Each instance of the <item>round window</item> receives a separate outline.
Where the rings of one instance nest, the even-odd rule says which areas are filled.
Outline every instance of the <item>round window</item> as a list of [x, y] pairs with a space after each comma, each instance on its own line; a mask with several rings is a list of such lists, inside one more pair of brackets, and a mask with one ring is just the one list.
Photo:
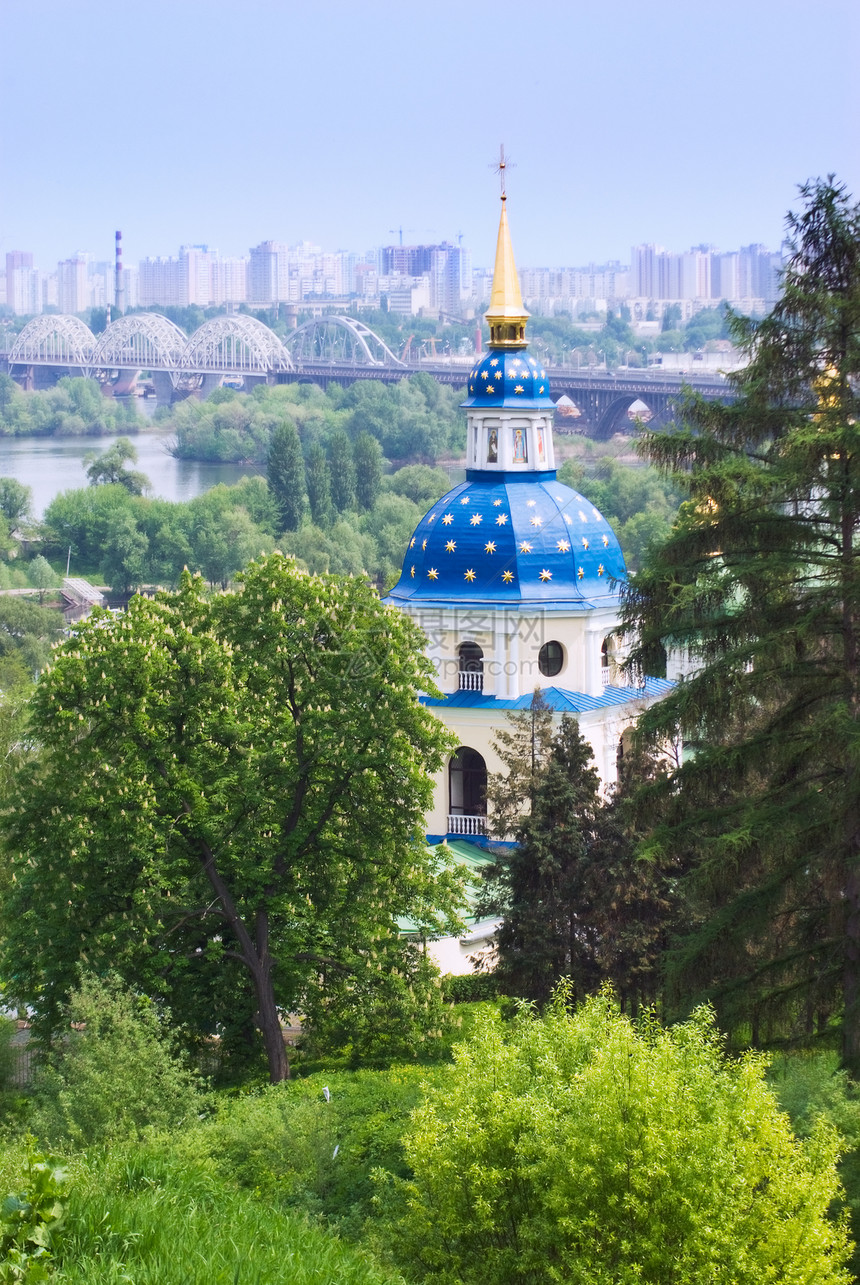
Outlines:
[[557, 675], [563, 667], [564, 655], [562, 645], [556, 641], [551, 641], [542, 646], [539, 653], [538, 662], [540, 671], [544, 676], [551, 677]]

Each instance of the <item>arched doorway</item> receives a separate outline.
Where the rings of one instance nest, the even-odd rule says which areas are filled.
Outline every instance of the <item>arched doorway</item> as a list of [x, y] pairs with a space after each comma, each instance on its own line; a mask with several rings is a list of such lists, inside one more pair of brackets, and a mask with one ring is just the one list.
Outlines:
[[477, 643], [471, 642], [465, 642], [459, 646], [459, 690], [483, 691], [483, 651]]
[[468, 834], [483, 834], [486, 830], [486, 805], [487, 771], [484, 757], [474, 749], [460, 746], [452, 756], [449, 763], [449, 806], [448, 827], [449, 833]]

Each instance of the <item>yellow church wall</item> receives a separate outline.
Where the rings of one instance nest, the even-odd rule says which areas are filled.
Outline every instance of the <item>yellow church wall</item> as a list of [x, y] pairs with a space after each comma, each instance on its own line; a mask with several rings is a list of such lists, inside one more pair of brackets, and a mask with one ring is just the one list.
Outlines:
[[[577, 716], [581, 731], [591, 746], [595, 763], [605, 788], [612, 786], [617, 778], [617, 757], [618, 744], [625, 729], [633, 724], [643, 706], [638, 702], [628, 702], [623, 705], [582, 712]], [[483, 756], [489, 776], [505, 770], [494, 744], [497, 732], [507, 726], [507, 711], [434, 707], [433, 712], [456, 738], [457, 746], [473, 749]], [[444, 835], [449, 833], [449, 793], [448, 778], [449, 756], [435, 778], [433, 806], [426, 819], [426, 832], [430, 835]], [[554, 713], [554, 720], [560, 723], [561, 713]]]

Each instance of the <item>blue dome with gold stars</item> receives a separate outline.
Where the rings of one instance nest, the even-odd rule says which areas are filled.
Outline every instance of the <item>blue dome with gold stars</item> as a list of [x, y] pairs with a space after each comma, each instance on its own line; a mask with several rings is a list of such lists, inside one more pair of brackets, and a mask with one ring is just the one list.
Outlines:
[[462, 404], [465, 408], [482, 407], [510, 407], [526, 405], [530, 408], [553, 407], [546, 369], [534, 358], [522, 351], [510, 351], [491, 348], [488, 354], [470, 372], [468, 384], [468, 397]]
[[621, 546], [607, 520], [579, 493], [555, 480], [555, 473], [514, 475], [507, 473], [468, 479], [444, 495], [423, 517], [411, 539], [400, 578], [387, 600], [395, 604], [515, 605], [532, 601], [547, 606], [588, 606], [617, 597], [619, 582], [627, 577]]

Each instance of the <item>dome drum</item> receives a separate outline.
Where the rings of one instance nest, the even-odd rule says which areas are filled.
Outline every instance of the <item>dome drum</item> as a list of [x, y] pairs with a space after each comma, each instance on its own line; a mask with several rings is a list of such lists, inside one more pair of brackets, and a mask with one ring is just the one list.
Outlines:
[[507, 472], [554, 472], [555, 468], [551, 415], [514, 415], [494, 413], [484, 415], [474, 412], [469, 416], [466, 466], [468, 471]]

